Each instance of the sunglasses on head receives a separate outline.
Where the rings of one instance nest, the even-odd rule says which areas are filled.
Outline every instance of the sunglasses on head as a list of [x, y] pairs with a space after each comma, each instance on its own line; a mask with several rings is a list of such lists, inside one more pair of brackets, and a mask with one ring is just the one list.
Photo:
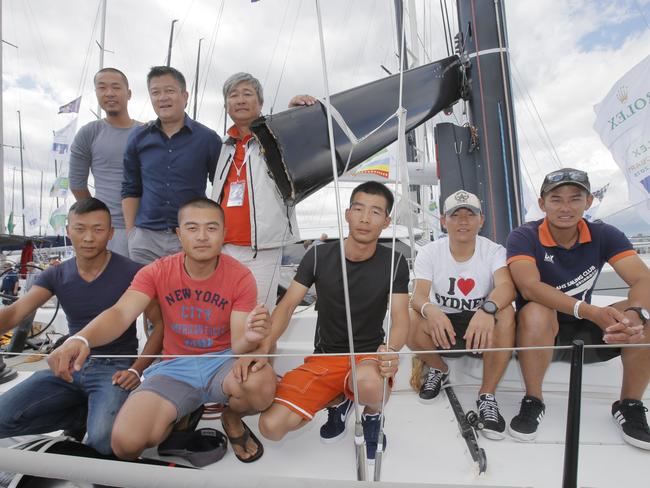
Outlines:
[[545, 177], [545, 181], [554, 183], [562, 181], [573, 181], [577, 182], [584, 183], [588, 181], [588, 176], [586, 172], [578, 170], [560, 170], [555, 172], [551, 173]]

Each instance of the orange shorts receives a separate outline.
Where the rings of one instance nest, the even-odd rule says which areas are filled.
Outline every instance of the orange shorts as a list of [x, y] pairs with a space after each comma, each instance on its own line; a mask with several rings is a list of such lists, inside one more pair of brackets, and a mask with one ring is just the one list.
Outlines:
[[[348, 398], [353, 399], [353, 393], [348, 386], [348, 378], [350, 374], [350, 361], [349, 356], [308, 356], [302, 365], [295, 369], [286, 373], [278, 385], [274, 402], [283, 405], [307, 420], [311, 420], [315, 414], [326, 406], [342, 393]], [[356, 356], [356, 364], [365, 361], [378, 361], [378, 357], [373, 354]]]

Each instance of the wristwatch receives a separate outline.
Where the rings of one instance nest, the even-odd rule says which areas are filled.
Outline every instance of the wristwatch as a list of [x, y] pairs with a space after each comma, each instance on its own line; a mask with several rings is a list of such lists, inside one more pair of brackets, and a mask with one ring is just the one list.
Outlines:
[[624, 310], [625, 312], [629, 311], [633, 311], [637, 313], [643, 325], [647, 325], [646, 324], [650, 319], [650, 314], [647, 309], [646, 309], [642, 307], [629, 307]]
[[483, 303], [480, 307], [480, 309], [484, 311], [486, 313], [491, 315], [495, 315], [498, 311], [498, 307], [496, 303], [490, 300], [487, 300], [483, 302]]

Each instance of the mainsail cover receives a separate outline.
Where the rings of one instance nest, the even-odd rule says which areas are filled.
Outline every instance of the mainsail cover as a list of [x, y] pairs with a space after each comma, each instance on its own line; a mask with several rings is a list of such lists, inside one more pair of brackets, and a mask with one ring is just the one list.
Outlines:
[[635, 207], [644, 220], [650, 223], [650, 56], [648, 56], [617, 81], [603, 100], [594, 107], [597, 117], [594, 126], [602, 141], [608, 148], [627, 179], [630, 204]]
[[[326, 185], [333, 180], [325, 104], [318, 103], [312, 106], [294, 108], [280, 113], [263, 117], [253, 122], [251, 128], [263, 147], [268, 167], [286, 204], [294, 205]], [[398, 110], [400, 79], [396, 74], [334, 95], [330, 98], [332, 106], [340, 114], [352, 136], [334, 119], [334, 136], [338, 171], [339, 175], [353, 168], [396, 140], [398, 136], [398, 117], [389, 118]], [[423, 123], [442, 110], [454, 104], [460, 97], [461, 81], [458, 58], [454, 56], [404, 72], [402, 105], [407, 111], [406, 125], [408, 132]], [[350, 138], [357, 139], [358, 143], [354, 145]]]

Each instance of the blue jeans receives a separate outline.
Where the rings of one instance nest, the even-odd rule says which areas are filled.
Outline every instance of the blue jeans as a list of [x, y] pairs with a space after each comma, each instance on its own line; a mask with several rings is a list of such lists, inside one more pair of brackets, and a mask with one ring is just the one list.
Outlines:
[[39, 371], [0, 396], [0, 438], [46, 433], [58, 430], [76, 430], [87, 426], [87, 444], [103, 454], [111, 454], [111, 432], [116, 415], [130, 392], [112, 384], [112, 376], [116, 371], [130, 368], [133, 359], [95, 359], [90, 357], [80, 371], [73, 373], [73, 382], [69, 383], [53, 375], [49, 369]]

